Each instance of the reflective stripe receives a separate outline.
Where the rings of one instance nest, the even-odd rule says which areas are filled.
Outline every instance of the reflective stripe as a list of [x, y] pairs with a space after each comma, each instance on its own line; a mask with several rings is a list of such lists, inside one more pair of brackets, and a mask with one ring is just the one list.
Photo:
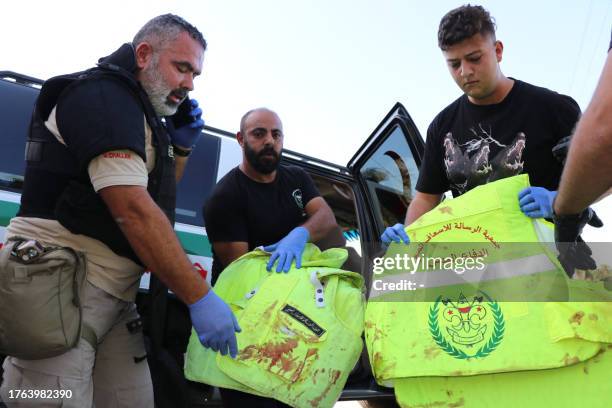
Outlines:
[[539, 242], [544, 243], [554, 243], [554, 230], [551, 226], [550, 228], [545, 221], [538, 219], [533, 219], [532, 223], [535, 229]]
[[[482, 270], [474, 269], [467, 270], [461, 274], [454, 271], [445, 269], [414, 273], [408, 272], [384, 276], [379, 278], [373, 277], [372, 282], [379, 281], [383, 284], [399, 284], [408, 280], [413, 282], [416, 289], [423, 288], [429, 288], [451, 286], [469, 283], [474, 283], [511, 278], [555, 270], [557, 266], [544, 254], [540, 254], [532, 256], [507, 261], [503, 261], [487, 264]], [[396, 292], [396, 290], [375, 289], [373, 284], [370, 294], [370, 299], [392, 292]]]
[[537, 236], [539, 241], [543, 248], [549, 252], [552, 256], [556, 257], [558, 253], [555, 243], [554, 234], [554, 227], [549, 223], [541, 219], [533, 219], [532, 222]]

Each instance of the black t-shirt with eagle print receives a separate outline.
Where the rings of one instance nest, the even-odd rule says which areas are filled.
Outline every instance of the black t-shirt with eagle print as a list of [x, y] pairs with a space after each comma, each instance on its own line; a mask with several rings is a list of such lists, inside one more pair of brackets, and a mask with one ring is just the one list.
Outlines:
[[441, 194], [450, 189], [455, 197], [479, 185], [523, 173], [529, 174], [531, 185], [557, 190], [563, 165], [552, 155], [552, 149], [562, 137], [570, 136], [580, 116], [580, 108], [572, 98], [541, 87], [537, 87], [515, 79], [513, 87], [501, 103], [489, 105], [476, 105], [470, 102], [466, 95], [461, 96], [437, 115], [428, 128], [425, 153], [416, 188], [420, 193]]

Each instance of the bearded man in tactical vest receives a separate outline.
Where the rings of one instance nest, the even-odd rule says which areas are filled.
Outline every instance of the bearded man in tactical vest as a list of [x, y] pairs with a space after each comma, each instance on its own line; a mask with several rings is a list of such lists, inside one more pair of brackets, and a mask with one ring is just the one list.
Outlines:
[[[125, 44], [90, 70], [52, 78], [43, 85], [33, 114], [26, 151], [27, 164], [20, 210], [8, 227], [0, 264], [2, 297], [20, 305], [19, 309], [4, 302], [0, 321], [7, 330], [0, 330], [0, 353], [7, 354], [0, 397], [9, 407], [42, 402], [15, 390], [40, 390], [37, 397], [54, 406], [97, 407], [153, 407], [153, 389], [138, 315], [134, 301], [143, 270], [148, 269], [189, 307], [192, 323], [203, 345], [225, 354], [236, 355], [235, 331], [240, 330], [230, 309], [202, 280], [185, 254], [173, 230], [176, 182], [181, 176], [189, 154], [199, 138], [204, 124], [197, 102], [186, 97], [196, 76], [201, 73], [206, 42], [199, 30], [178, 16], [168, 14], [156, 17], [144, 25], [131, 43]], [[43, 287], [58, 267], [71, 278], [47, 303], [40, 303], [53, 290]], [[62, 345], [52, 336], [58, 332], [77, 335]], [[50, 267], [35, 276], [33, 270], [46, 262]], [[75, 315], [71, 321], [54, 317]], [[63, 274], [54, 280], [63, 282]], [[58, 312], [56, 303], [63, 304]]]

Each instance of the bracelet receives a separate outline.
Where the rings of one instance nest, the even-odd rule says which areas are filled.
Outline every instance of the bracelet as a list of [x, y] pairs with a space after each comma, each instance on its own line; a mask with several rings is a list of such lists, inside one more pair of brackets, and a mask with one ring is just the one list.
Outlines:
[[189, 150], [181, 148], [173, 144], [172, 146], [174, 154], [177, 156], [182, 157], [187, 157], [191, 154], [192, 150], [193, 149], [189, 149]]

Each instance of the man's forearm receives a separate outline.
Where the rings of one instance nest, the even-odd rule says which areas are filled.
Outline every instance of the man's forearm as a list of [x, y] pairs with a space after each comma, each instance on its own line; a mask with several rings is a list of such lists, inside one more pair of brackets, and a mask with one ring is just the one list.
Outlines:
[[[612, 158], [612, 146], [606, 146], [601, 143], [594, 142], [593, 138], [581, 137], [577, 134], [571, 144], [577, 147], [572, 149], [566, 163], [561, 182], [555, 202], [555, 213], [560, 214], [577, 214], [594, 202], [612, 186]], [[581, 133], [580, 136], [587, 136], [587, 133]], [[590, 129], [586, 125], [584, 129]]]
[[325, 205], [312, 214], [309, 218], [303, 225], [308, 231], [311, 243], [317, 241], [327, 236], [327, 235], [337, 224], [334, 214], [329, 207]]
[[158, 212], [144, 216], [139, 219], [133, 218], [129, 221], [122, 223], [121, 228], [134, 250], [149, 269], [153, 273], [181, 299], [187, 304], [192, 304], [206, 294], [208, 290], [205, 282], [196, 272], [181, 246], [166, 216], [157, 208]]
[[405, 221], [404, 223], [406, 226], [412, 223], [422, 215], [434, 208], [441, 201], [442, 195], [439, 196], [427, 194], [426, 196], [421, 195], [424, 193], [417, 193], [417, 195], [413, 201], [410, 204], [407, 211]]
[[555, 211], [558, 215], [579, 213], [595, 201], [612, 186], [612, 57], [609, 52], [603, 72], [592, 100], [577, 126], [570, 148], [555, 202]]
[[122, 204], [109, 205], [109, 201], [114, 203], [119, 197], [109, 197], [103, 189], [101, 194], [111, 211], [119, 226], [135, 252], [148, 269], [157, 276], [187, 305], [195, 302], [208, 292], [207, 284], [196, 272], [181, 246], [170, 223], [165, 215], [153, 201], [145, 190], [137, 191], [126, 187], [119, 191], [115, 191], [123, 200]]
[[189, 157], [187, 157], [175, 155], [175, 178], [177, 183], [180, 181], [184, 173], [185, 168], [187, 164]]

